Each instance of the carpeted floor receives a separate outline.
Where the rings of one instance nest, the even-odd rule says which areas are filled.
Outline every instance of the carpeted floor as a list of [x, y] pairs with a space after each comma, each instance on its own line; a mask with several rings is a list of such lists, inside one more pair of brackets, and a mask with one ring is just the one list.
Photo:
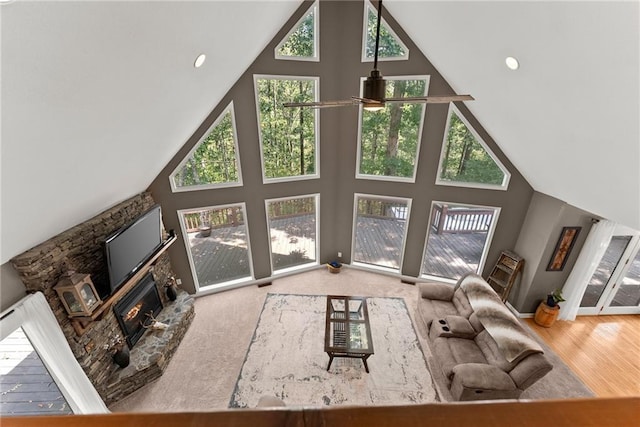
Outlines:
[[369, 374], [360, 359], [334, 358], [330, 371], [326, 369], [329, 358], [324, 351], [325, 315], [327, 300], [325, 296], [278, 294], [268, 294], [251, 345], [231, 399], [230, 407], [255, 407], [261, 396], [277, 396], [288, 406], [355, 405], [399, 405], [436, 402], [436, 393], [427, 366], [404, 301], [400, 298], [367, 298], [367, 303], [374, 353], [368, 360]]
[[[369, 297], [392, 297], [404, 299], [410, 317], [417, 331], [418, 338], [428, 364], [433, 364], [427, 342], [420, 332], [420, 325], [415, 323], [417, 292], [414, 285], [401, 283], [398, 278], [343, 267], [341, 274], [331, 274], [325, 269], [319, 269], [293, 276], [274, 280], [272, 285], [263, 287], [251, 286], [198, 298], [195, 302], [196, 317], [162, 377], [109, 407], [114, 412], [182, 412], [222, 410], [227, 409], [260, 316], [261, 311], [268, 293], [319, 295], [359, 295]], [[593, 395], [560, 359], [542, 342], [543, 347], [555, 366], [552, 372], [525, 392], [522, 399], [548, 399], [587, 396]], [[441, 401], [448, 401], [435, 369], [430, 369]]]

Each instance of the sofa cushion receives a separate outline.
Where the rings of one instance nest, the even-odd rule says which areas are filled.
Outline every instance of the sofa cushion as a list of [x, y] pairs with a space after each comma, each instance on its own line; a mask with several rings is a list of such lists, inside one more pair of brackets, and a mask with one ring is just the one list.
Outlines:
[[516, 365], [518, 361], [508, 362], [503, 353], [499, 348], [489, 333], [485, 329], [476, 335], [475, 342], [483, 354], [488, 363], [496, 366], [506, 372], [511, 371]]
[[457, 314], [457, 310], [451, 301], [432, 300], [430, 299], [419, 298], [418, 303], [418, 312], [427, 329], [431, 324], [433, 320], [443, 318], [449, 315], [453, 315]]
[[482, 363], [486, 364], [487, 362], [482, 352], [477, 345], [474, 340], [462, 338], [448, 337], [450, 338], [440, 337], [433, 340], [433, 345], [434, 355], [439, 362], [445, 376], [450, 379], [453, 373], [453, 368], [458, 365], [468, 363]]
[[457, 289], [454, 293], [452, 301], [458, 313], [457, 314], [468, 319], [473, 312], [473, 310], [465, 293], [462, 289]]
[[446, 301], [451, 301], [453, 296], [454, 291], [454, 287], [448, 284], [432, 282], [422, 282], [417, 284], [420, 294], [422, 298], [439, 300]]
[[451, 392], [453, 397], [457, 400], [473, 400], [517, 398], [521, 392], [516, 387], [509, 375], [495, 366], [484, 364], [469, 363], [456, 366], [453, 371], [453, 378], [451, 386]]

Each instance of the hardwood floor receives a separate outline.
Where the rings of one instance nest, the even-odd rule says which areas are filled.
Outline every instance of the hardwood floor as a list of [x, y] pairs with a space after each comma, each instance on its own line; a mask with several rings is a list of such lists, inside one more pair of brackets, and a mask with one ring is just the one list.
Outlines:
[[640, 315], [616, 315], [614, 316], [579, 316], [574, 322], [558, 321], [549, 328], [539, 327], [532, 318], [525, 319], [527, 323], [564, 361], [598, 397], [611, 397], [640, 396]]

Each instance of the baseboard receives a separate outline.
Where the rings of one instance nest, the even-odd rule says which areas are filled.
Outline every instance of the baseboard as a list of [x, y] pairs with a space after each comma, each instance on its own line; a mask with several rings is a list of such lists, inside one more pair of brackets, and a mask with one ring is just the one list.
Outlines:
[[504, 303], [516, 317], [521, 318], [532, 318], [534, 317], [534, 313], [519, 313], [508, 301]]

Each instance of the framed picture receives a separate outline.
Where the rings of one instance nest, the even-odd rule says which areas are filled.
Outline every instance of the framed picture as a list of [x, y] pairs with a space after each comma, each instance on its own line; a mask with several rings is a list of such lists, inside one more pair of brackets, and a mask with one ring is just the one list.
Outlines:
[[562, 271], [564, 268], [570, 253], [580, 232], [582, 227], [563, 227], [562, 231], [546, 270], [549, 271]]

